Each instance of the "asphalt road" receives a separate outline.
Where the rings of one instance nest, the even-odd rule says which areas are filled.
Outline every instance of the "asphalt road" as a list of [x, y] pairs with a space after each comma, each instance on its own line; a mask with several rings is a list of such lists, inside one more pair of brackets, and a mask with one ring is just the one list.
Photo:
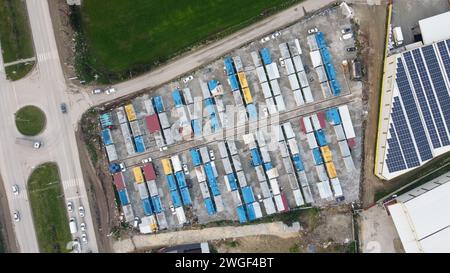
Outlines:
[[[97, 252], [98, 248], [94, 231], [76, 143], [73, 121], [70, 116], [71, 107], [67, 93], [67, 88], [60, 62], [47, 1], [37, 0], [26, 0], [35, 48], [37, 63], [35, 68], [29, 76], [17, 82], [10, 82], [5, 79], [4, 71], [0, 76], [0, 136], [2, 140], [0, 146], [0, 170], [7, 192], [10, 209], [19, 211], [21, 215], [21, 222], [14, 222], [15, 234], [20, 252], [39, 252], [26, 187], [26, 182], [33, 169], [40, 164], [47, 162], [56, 162], [59, 168], [66, 201], [71, 200], [76, 210], [73, 214], [79, 224], [84, 221], [87, 226], [88, 245], [82, 247], [83, 252], [88, 251]], [[47, 126], [43, 133], [36, 137], [44, 143], [42, 148], [37, 150], [27, 146], [15, 144], [16, 137], [21, 137], [14, 124], [14, 113], [21, 107], [30, 104], [36, 105], [45, 112], [47, 120]], [[10, 190], [13, 184], [19, 185], [21, 192], [17, 197]], [[84, 206], [86, 213], [85, 219], [80, 218], [77, 212], [80, 205]], [[60, 108], [62, 102], [67, 102], [69, 114], [62, 114]], [[80, 237], [80, 231], [77, 232], [76, 237]]]

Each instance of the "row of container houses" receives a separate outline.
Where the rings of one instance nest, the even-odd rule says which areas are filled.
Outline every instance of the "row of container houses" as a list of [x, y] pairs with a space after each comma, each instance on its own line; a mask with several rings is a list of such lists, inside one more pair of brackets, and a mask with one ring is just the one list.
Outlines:
[[[301, 126], [302, 130], [306, 133], [308, 145], [314, 160], [315, 166], [319, 181], [317, 185], [321, 199], [328, 199], [334, 196], [336, 198], [343, 199], [343, 193], [337, 174], [336, 168], [333, 162], [333, 157], [330, 148], [329, 149], [327, 138], [324, 130], [326, 125], [324, 113], [319, 113], [304, 117], [300, 119]], [[331, 183], [332, 189], [330, 186]]]
[[[301, 49], [291, 50], [288, 43], [283, 43], [279, 45], [279, 47], [281, 53], [281, 57], [284, 62], [284, 66], [286, 70], [286, 74], [288, 77], [291, 88], [293, 92], [295, 101], [297, 106], [305, 105], [303, 104], [308, 103], [312, 103], [314, 100], [308, 80], [301, 57]], [[295, 39], [296, 48], [300, 48], [300, 45], [298, 39]]]
[[238, 55], [233, 57], [228, 57], [224, 59], [225, 69], [228, 78], [228, 82], [231, 88], [235, 103], [238, 108], [245, 107], [247, 113], [248, 119], [253, 120], [257, 120], [257, 112], [253, 97], [251, 93], [247, 78], [245, 74], [244, 69], [241, 58]]
[[255, 51], [251, 53], [252, 58], [255, 65], [257, 74], [265, 100], [267, 109], [270, 115], [274, 115], [275, 114], [286, 110], [286, 106], [283, 98], [281, 94], [281, 89], [278, 82], [280, 75], [276, 62], [272, 61], [269, 50], [267, 48], [263, 48], [258, 52]]

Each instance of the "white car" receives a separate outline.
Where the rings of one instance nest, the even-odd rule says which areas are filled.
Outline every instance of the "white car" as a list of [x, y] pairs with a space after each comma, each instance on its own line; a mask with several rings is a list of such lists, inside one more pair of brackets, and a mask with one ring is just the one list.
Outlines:
[[13, 214], [14, 221], [19, 222], [20, 220], [20, 215], [18, 211], [14, 211]]
[[263, 110], [264, 117], [268, 118], [267, 117], [269, 116], [269, 113], [267, 107], [264, 107]]
[[100, 94], [104, 91], [100, 88], [97, 88], [93, 90], [92, 93], [93, 94]]
[[189, 173], [188, 167], [187, 164], [183, 164], [183, 166], [182, 167], [185, 174], [186, 175], [190, 174]]
[[168, 149], [167, 146], [163, 146], [165, 147], [161, 147], [160, 150], [160, 151], [164, 151]]
[[285, 60], [284, 62], [283, 58], [279, 58], [280, 64], [283, 68], [285, 65]]
[[274, 39], [281, 35], [282, 34], [278, 31], [276, 32], [273, 34], [272, 34], [271, 38]]
[[152, 162], [152, 158], [150, 157], [148, 158], [146, 158], [141, 161], [144, 165], [145, 164]]
[[80, 227], [81, 231], [85, 231], [86, 229], [86, 225], [84, 222], [80, 224]]
[[214, 151], [213, 150], [209, 150], [210, 159], [212, 160], [216, 160], [215, 159]]
[[310, 34], [317, 33], [319, 31], [317, 27], [315, 27], [313, 28], [308, 30], [308, 34]]
[[342, 35], [343, 34], [350, 33], [352, 31], [351, 28], [345, 28], [341, 30]]
[[184, 84], [185, 83], [187, 83], [192, 80], [193, 80], [194, 77], [191, 75], [183, 79]]
[[81, 240], [83, 243], [87, 243], [87, 237], [86, 233], [82, 233], [81, 238]]
[[74, 211], [73, 210], [73, 206], [72, 202], [69, 201], [67, 204], [67, 210], [70, 212]]
[[265, 37], [261, 39], [261, 43], [264, 43], [270, 40], [270, 37], [268, 36], [266, 37]]
[[126, 167], [124, 163], [120, 163], [119, 165], [121, 169], [121, 172], [125, 172], [126, 171]]
[[12, 192], [16, 195], [20, 194], [19, 193], [19, 186], [16, 184], [12, 186]]
[[173, 214], [177, 213], [176, 212], [174, 207], [171, 203], [169, 207], [172, 213]]
[[41, 147], [42, 143], [38, 141], [36, 141], [36, 143], [35, 141], [33, 145], [34, 149], [39, 149]]
[[116, 89], [112, 87], [108, 88], [107, 88], [105, 92], [107, 95], [111, 94], [116, 92]]
[[80, 205], [79, 210], [80, 217], [84, 217], [85, 215], [85, 211], [83, 206], [81, 206]]

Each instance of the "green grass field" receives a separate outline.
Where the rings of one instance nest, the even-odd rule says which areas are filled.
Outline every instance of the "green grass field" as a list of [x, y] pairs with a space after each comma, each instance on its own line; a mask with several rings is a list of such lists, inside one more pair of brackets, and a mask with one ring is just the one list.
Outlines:
[[202, 42], [223, 36], [246, 26], [264, 17], [301, 0], [264, 0], [252, 1], [230, 0], [188, 0], [181, 1], [171, 0], [160, 1], [152, 0], [136, 0], [132, 1], [114, 0], [97, 0], [95, 1], [84, 1], [82, 7], [82, 24], [86, 37], [92, 64], [97, 71], [101, 71], [111, 74], [124, 74], [131, 70], [141, 72], [178, 54]]
[[[0, 3], [0, 41], [4, 62], [7, 63], [23, 59], [29, 58], [34, 56], [31, 32], [29, 26], [25, 3], [21, 0], [2, 0]], [[34, 66], [30, 65], [25, 68], [29, 71]], [[10, 79], [17, 79], [13, 74]], [[25, 75], [28, 74], [21, 71], [21, 75]], [[10, 75], [8, 71], [6, 71], [9, 78]]]
[[44, 112], [36, 106], [29, 105], [22, 108], [17, 111], [15, 115], [16, 126], [19, 132], [27, 136], [34, 136], [40, 133], [45, 128], [46, 122], [46, 118]]
[[66, 248], [67, 243], [72, 240], [65, 208], [66, 206], [64, 200], [61, 182], [57, 165], [53, 163], [45, 163], [34, 170], [28, 181], [28, 191], [32, 209], [33, 219], [35, 225], [40, 251], [47, 253], [54, 253], [69, 252]]

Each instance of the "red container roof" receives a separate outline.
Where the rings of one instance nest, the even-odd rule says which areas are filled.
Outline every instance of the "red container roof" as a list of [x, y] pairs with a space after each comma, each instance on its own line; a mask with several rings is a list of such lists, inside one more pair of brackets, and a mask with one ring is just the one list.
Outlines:
[[146, 181], [154, 180], [156, 179], [156, 175], [154, 170], [153, 165], [152, 163], [148, 164], [147, 164], [142, 167]]
[[147, 128], [151, 134], [152, 133], [158, 132], [161, 130], [158, 118], [156, 114], [152, 114], [154, 115], [147, 116], [146, 119]]

